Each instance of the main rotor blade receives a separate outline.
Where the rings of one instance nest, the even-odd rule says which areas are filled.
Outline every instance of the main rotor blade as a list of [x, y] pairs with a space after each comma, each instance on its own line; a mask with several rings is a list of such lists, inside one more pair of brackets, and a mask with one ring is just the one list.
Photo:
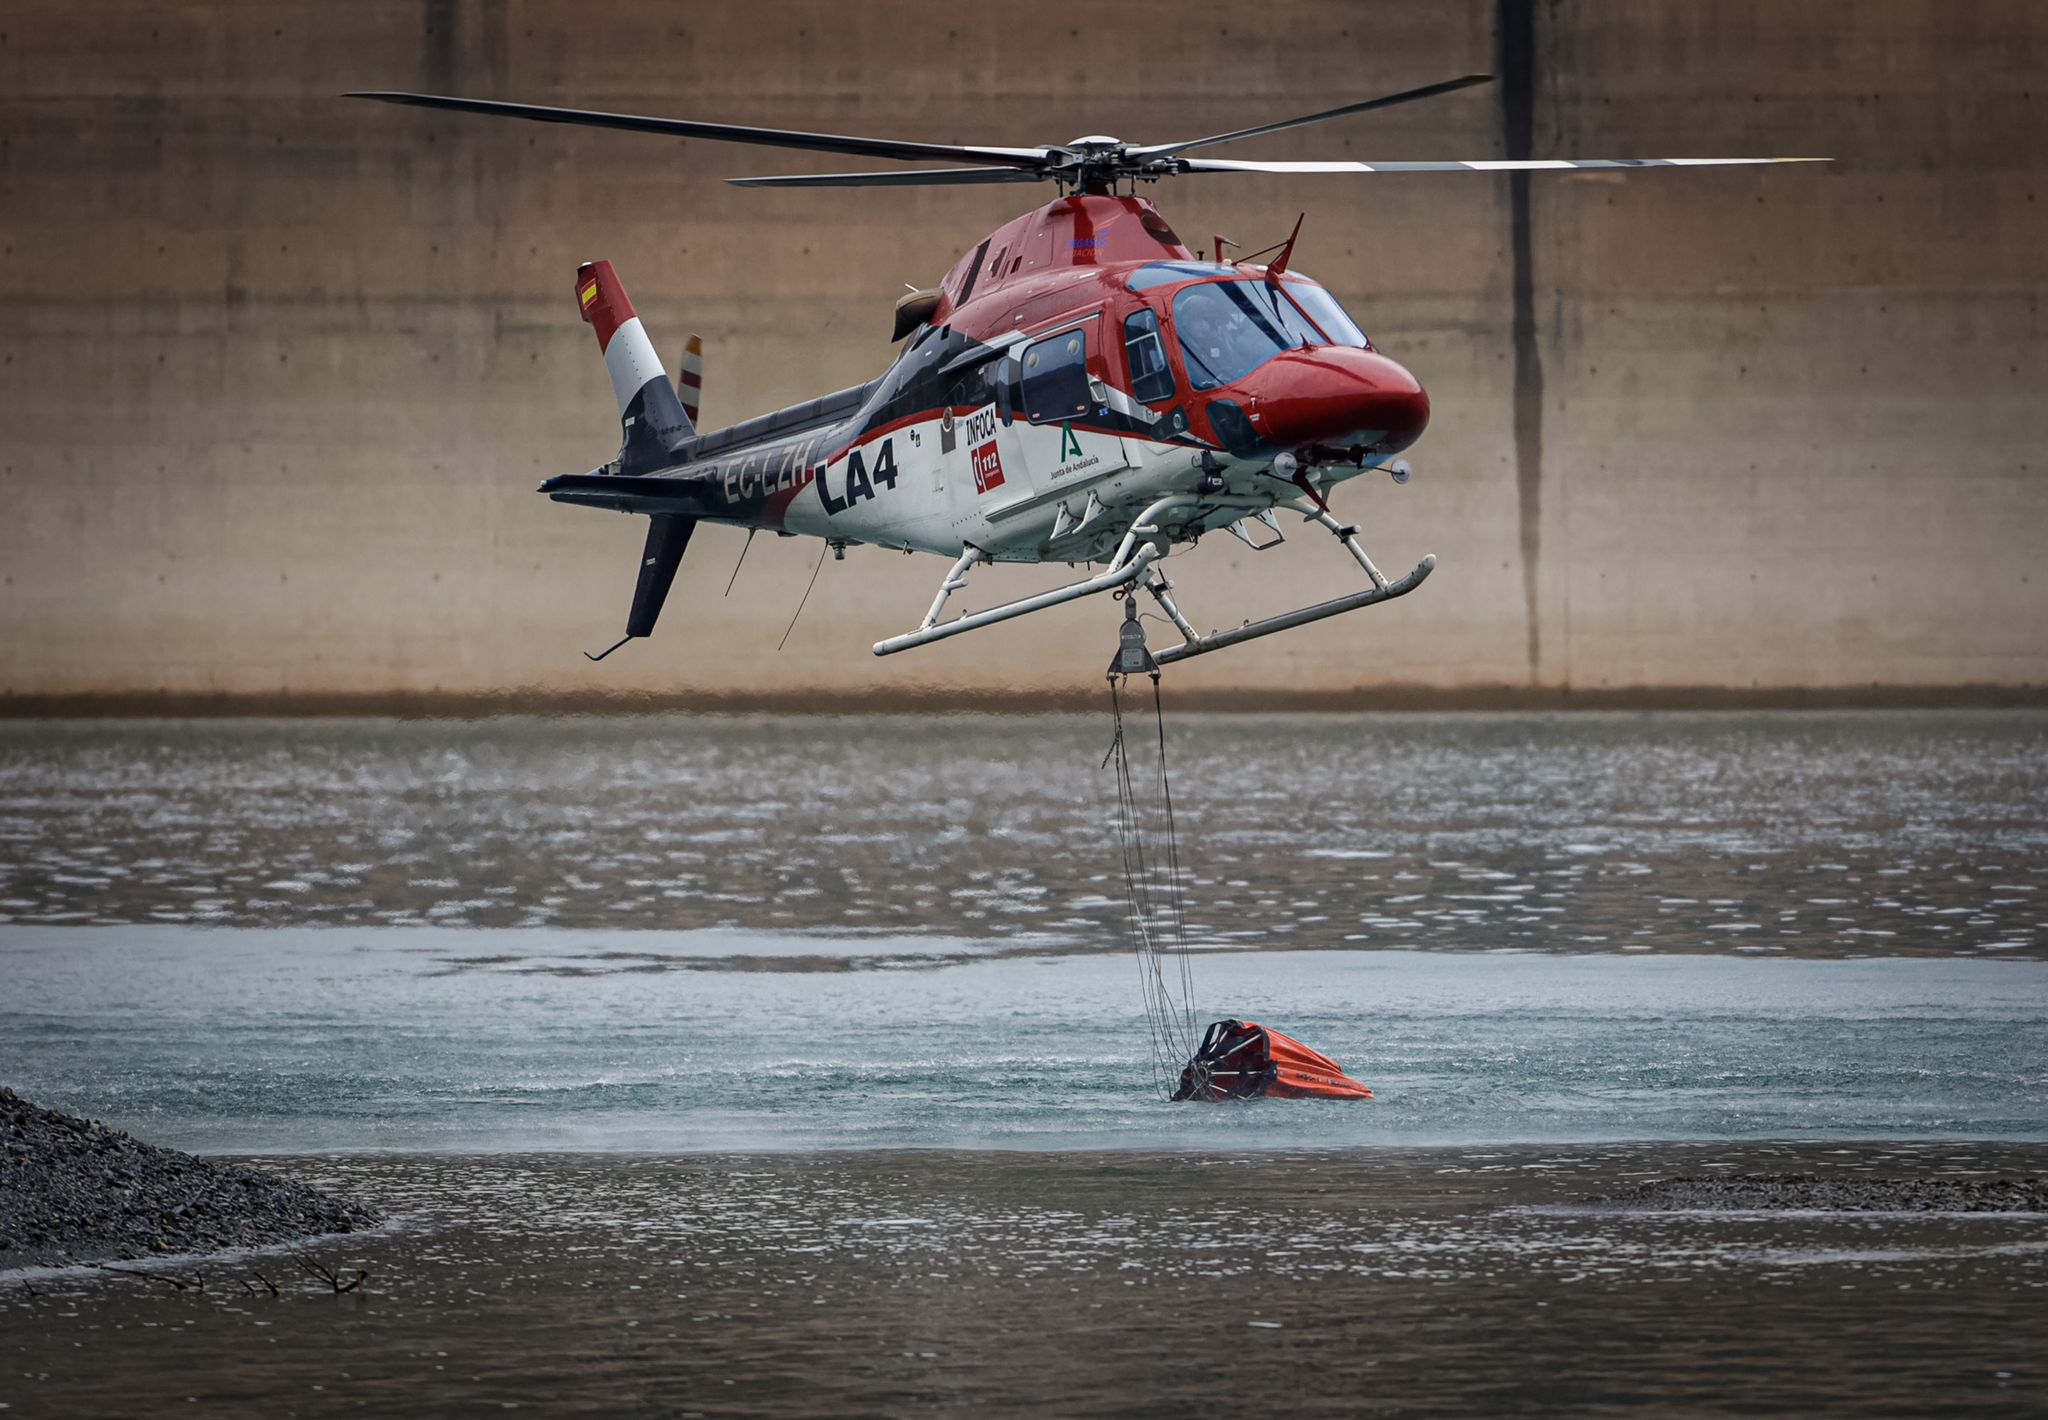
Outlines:
[[1491, 74], [1472, 74], [1466, 76], [1298, 117], [1206, 137], [1133, 149], [1134, 157], [1154, 157], [1174, 154], [1196, 147], [1223, 143], [1329, 120], [1339, 117], [1415, 101], [1493, 81]]
[[374, 91], [344, 95], [403, 105], [546, 122], [615, 129], [674, 137], [693, 138], [908, 161], [947, 161], [1037, 168], [1044, 164], [1044, 153], [1037, 149], [962, 146], [815, 133], [698, 121], [639, 116], [427, 94]]
[[1041, 181], [1049, 175], [1032, 169], [994, 167], [851, 173], [761, 176], [724, 179], [729, 184], [758, 187], [829, 187], [991, 184]]
[[1562, 159], [1362, 162], [1356, 161], [1251, 161], [1180, 159], [1180, 171], [1193, 173], [1216, 172], [1277, 173], [1285, 174], [1374, 172], [1395, 173], [1465, 171], [1494, 172], [1732, 166], [1824, 162], [1834, 161], [1825, 157], [1736, 157], [1728, 158], [1672, 158], [1567, 160]]

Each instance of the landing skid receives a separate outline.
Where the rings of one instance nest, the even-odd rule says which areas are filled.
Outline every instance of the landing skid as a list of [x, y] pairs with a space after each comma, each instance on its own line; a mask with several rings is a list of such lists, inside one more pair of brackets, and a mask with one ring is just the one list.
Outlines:
[[1182, 644], [1158, 652], [1153, 659], [1164, 665], [1404, 596], [1425, 581], [1437, 564], [1434, 554], [1425, 555], [1412, 571], [1397, 581], [1388, 581], [1357, 542], [1356, 527], [1341, 525], [1326, 511], [1317, 508], [1306, 515], [1336, 535], [1373, 583], [1371, 589], [1255, 621], [1248, 621], [1233, 629], [1200, 635], [1171, 598], [1172, 583], [1159, 579], [1145, 586], [1185, 638]]
[[[940, 624], [939, 618], [951, 594], [967, 586], [967, 573], [990, 558], [981, 549], [969, 546], [949, 571], [918, 630], [874, 644], [873, 653], [882, 657], [1100, 592], [1140, 584], [1153, 563], [1166, 553], [1163, 516], [1178, 509], [1202, 504], [1194, 495], [1178, 494], [1158, 499], [1134, 519], [1105, 571], [1085, 580]], [[1173, 584], [1162, 578], [1142, 583], [1183, 635], [1184, 642], [1156, 654], [1158, 664], [1167, 664], [1397, 598], [1419, 586], [1437, 565], [1433, 554], [1427, 555], [1405, 577], [1389, 582], [1356, 541], [1357, 528], [1340, 524], [1324, 509], [1291, 502], [1286, 505], [1334, 534], [1372, 582], [1371, 589], [1202, 636], [1170, 597]]]

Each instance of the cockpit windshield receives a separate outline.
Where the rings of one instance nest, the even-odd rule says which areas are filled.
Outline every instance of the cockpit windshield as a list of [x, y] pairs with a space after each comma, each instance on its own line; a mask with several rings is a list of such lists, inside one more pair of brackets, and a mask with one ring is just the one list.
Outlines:
[[1368, 349], [1372, 348], [1370, 341], [1327, 289], [1307, 278], [1290, 278], [1285, 285], [1286, 291], [1321, 329], [1330, 342]]
[[1295, 309], [1260, 280], [1231, 280], [1188, 286], [1173, 298], [1174, 323], [1191, 385], [1196, 389], [1208, 389], [1237, 380], [1283, 351], [1320, 341]]
[[1249, 276], [1188, 286], [1172, 297], [1173, 319], [1190, 382], [1197, 389], [1209, 389], [1235, 381], [1285, 350], [1324, 344], [1341, 344], [1371, 350], [1371, 342], [1327, 290], [1305, 278], [1290, 276], [1283, 283]]

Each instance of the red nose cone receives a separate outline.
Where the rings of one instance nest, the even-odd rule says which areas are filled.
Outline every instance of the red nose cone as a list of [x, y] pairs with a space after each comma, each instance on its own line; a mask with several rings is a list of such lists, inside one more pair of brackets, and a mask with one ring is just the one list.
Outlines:
[[1268, 361], [1240, 382], [1252, 427], [1270, 444], [1289, 447], [1318, 443], [1342, 448], [1360, 444], [1379, 454], [1397, 453], [1413, 444], [1427, 426], [1430, 401], [1417, 380], [1401, 365], [1377, 353], [1346, 346], [1323, 346], [1286, 352]]

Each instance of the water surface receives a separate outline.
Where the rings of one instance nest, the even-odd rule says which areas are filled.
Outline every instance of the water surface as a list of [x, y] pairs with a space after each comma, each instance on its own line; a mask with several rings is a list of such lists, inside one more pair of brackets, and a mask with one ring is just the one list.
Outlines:
[[39, 1295], [0, 1289], [0, 1399], [30, 1415], [470, 1415], [523, 1408], [591, 1415], [1204, 1415], [1335, 1414], [2030, 1415], [2048, 1403], [2037, 1321], [2048, 1290], [2048, 1220], [2036, 1214], [1872, 1217], [1640, 1215], [1552, 1207], [1662, 1172], [1752, 1171], [1971, 1177], [2048, 1168], [2041, 1146], [1677, 1145], [1232, 1153], [846, 1153], [823, 1155], [281, 1159], [272, 1164], [405, 1212], [398, 1235], [333, 1240], [317, 1255], [364, 1286], [341, 1297], [276, 1256], [170, 1267], [186, 1290], [146, 1278], [41, 1278]]
[[0, 1403], [24, 1414], [473, 1414], [527, 1407], [607, 1415], [1389, 1413], [2036, 1415], [2048, 1401], [2036, 1335], [2048, 1274], [2043, 1218], [1624, 1215], [1578, 1204], [1652, 1175], [1725, 1170], [1965, 1177], [2048, 1171], [2048, 717], [2001, 714], [1197, 717], [1170, 724], [1196, 1014], [1265, 1020], [1332, 1052], [1381, 1098], [1203, 1107], [1161, 1103], [1123, 917], [1101, 720], [1003, 717], [0, 725], [0, 1076], [33, 1098], [192, 1149], [242, 1153], [399, 1214], [398, 1232], [320, 1244], [320, 1256], [371, 1280], [341, 1297], [277, 1257], [162, 1263], [189, 1285], [93, 1274], [0, 1288]]
[[[1113, 951], [1116, 878], [1107, 717], [675, 717], [555, 720], [0, 724], [0, 923], [418, 924], [679, 929], [734, 926], [782, 931], [1045, 939]], [[2048, 716], [2035, 712], [1797, 714], [1169, 716], [1169, 737], [1191, 926], [1199, 940], [1248, 946], [2043, 956], [2048, 850]]]
[[438, 1149], [806, 1150], [920, 1146], [1027, 1149], [1316, 1147], [1538, 1140], [1944, 1137], [2048, 1139], [2048, 963], [2030, 961], [1316, 951], [1208, 952], [1193, 962], [1197, 1023], [1222, 1014], [1268, 1022], [1327, 1050], [1380, 1094], [1376, 1103], [1290, 1102], [1214, 1107], [1165, 1105], [1149, 1061], [1136, 964], [1124, 953], [1010, 955], [990, 941], [864, 938], [840, 956], [833, 940], [720, 930], [689, 933], [338, 927], [306, 929], [12, 928], [0, 945], [15, 992], [0, 1008], [0, 1073], [31, 1099], [114, 1121], [159, 1142], [203, 1150]]

